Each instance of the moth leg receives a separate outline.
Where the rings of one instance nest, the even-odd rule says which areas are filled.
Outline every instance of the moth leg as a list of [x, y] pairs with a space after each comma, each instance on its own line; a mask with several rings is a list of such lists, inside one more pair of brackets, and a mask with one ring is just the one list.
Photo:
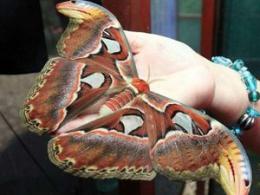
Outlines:
[[150, 180], [154, 178], [156, 174], [153, 170], [149, 154], [149, 150], [148, 139], [139, 137], [126, 135], [113, 130], [108, 131], [107, 129], [102, 128], [89, 131], [91, 132], [78, 131], [62, 134], [50, 140], [48, 144], [48, 151], [50, 160], [56, 165], [67, 172], [71, 173], [74, 175], [82, 177], [91, 177], [101, 179], [113, 178], [139, 180]]

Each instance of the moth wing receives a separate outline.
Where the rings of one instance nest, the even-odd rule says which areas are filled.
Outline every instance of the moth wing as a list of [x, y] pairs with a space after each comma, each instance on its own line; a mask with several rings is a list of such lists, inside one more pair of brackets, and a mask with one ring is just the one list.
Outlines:
[[204, 178], [215, 178], [222, 186], [227, 194], [237, 195], [238, 194], [249, 194], [249, 192], [252, 181], [251, 169], [249, 161], [245, 151], [238, 139], [232, 134], [232, 132], [219, 122], [203, 113], [189, 107], [173, 101], [154, 93], [147, 94], [145, 99], [152, 107], [157, 108], [157, 111], [162, 113], [166, 119], [170, 120], [172, 125], [168, 125], [168, 130], [161, 130], [161, 135], [153, 142], [150, 154], [154, 168], [158, 172], [172, 179], [183, 180], [200, 180]]
[[50, 140], [48, 147], [49, 158], [54, 164], [68, 172], [81, 177], [90, 177], [102, 179], [111, 178], [142, 180], [151, 180], [156, 176], [150, 158], [150, 154], [149, 139], [145, 128], [149, 128], [149, 124], [145, 120], [145, 115], [140, 104], [141, 100], [137, 97], [128, 105], [111, 114], [109, 114], [91, 122], [76, 130], [62, 134]]
[[78, 117], [83, 113], [90, 114], [94, 111], [98, 111], [102, 102], [106, 101], [109, 97], [123, 90], [131, 81], [132, 77], [137, 77], [137, 73], [132, 55], [127, 41], [120, 25], [114, 16], [109, 12], [103, 8], [90, 2], [80, 1], [73, 3], [70, 1], [59, 4], [57, 7], [60, 12], [70, 17], [70, 22], [66, 30], [60, 40], [57, 46], [59, 53], [62, 57], [53, 58], [48, 61], [39, 76], [34, 86], [25, 101], [21, 114], [24, 121], [30, 130], [40, 134], [47, 132], [53, 132], [65, 125], [65, 124]]
[[64, 2], [57, 5], [57, 10], [61, 13], [70, 18], [70, 21], [66, 29], [58, 43], [57, 48], [60, 56], [70, 59], [83, 59], [91, 56], [97, 62], [101, 62], [106, 66], [111, 66], [102, 62], [102, 58], [103, 57], [108, 58], [113, 60], [115, 65], [115, 70], [120, 72], [121, 76], [128, 78], [135, 77], [137, 76], [137, 72], [130, 48], [124, 33], [120, 24], [114, 15], [103, 7], [93, 3], [85, 1], [78, 1], [74, 3], [69, 1], [68, 2]]
[[57, 57], [49, 60], [41, 72], [26, 99], [24, 103], [23, 108], [21, 111], [21, 115], [25, 123], [29, 128], [30, 130], [40, 134], [47, 132], [52, 132], [61, 127], [61, 125], [73, 119], [83, 112], [89, 114], [98, 110], [98, 104], [94, 111], [93, 109], [93, 105], [98, 102], [104, 102], [109, 96], [125, 86], [125, 81], [120, 77], [118, 73], [111, 72], [111, 69], [106, 69], [90, 60], [88, 60], [87, 64], [82, 62], [68, 60], [64, 58]]

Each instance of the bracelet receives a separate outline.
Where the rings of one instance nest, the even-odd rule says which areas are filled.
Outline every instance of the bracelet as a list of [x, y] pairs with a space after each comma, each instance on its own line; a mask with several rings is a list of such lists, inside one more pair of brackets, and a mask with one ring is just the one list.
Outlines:
[[240, 59], [238, 59], [233, 62], [229, 59], [221, 56], [214, 56], [216, 57], [212, 57], [212, 61], [217, 64], [220, 64], [230, 68], [236, 71], [240, 74], [241, 78], [241, 80], [245, 83], [247, 92], [248, 92], [248, 98], [251, 104], [246, 110], [244, 114], [240, 117], [237, 123], [232, 128], [233, 131], [235, 135], [241, 135], [244, 131], [249, 129], [253, 126], [255, 122], [255, 118], [260, 117], [260, 112], [258, 112], [255, 108], [256, 102], [260, 99], [260, 95], [258, 91], [257, 90], [257, 79], [249, 72], [247, 67], [245, 66], [243, 61]]

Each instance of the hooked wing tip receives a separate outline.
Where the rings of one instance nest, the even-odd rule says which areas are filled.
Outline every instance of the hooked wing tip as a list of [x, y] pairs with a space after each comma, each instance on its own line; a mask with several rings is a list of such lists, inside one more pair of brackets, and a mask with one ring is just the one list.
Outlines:
[[252, 182], [252, 178], [251, 167], [248, 158], [244, 149], [242, 145], [236, 137], [229, 131], [221, 131], [221, 135], [222, 139], [220, 139], [219, 145], [220, 151], [220, 155], [218, 160], [219, 166], [219, 172], [217, 180], [223, 187], [227, 194], [232, 195], [249, 195], [250, 189]]

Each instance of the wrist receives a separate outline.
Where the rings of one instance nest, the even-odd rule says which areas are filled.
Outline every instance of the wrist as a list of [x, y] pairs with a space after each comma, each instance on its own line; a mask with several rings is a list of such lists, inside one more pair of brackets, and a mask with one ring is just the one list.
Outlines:
[[214, 78], [215, 86], [213, 99], [211, 104], [209, 107], [209, 112], [215, 117], [219, 120], [227, 125], [230, 125], [235, 123], [245, 111], [250, 104], [248, 97], [247, 91], [245, 85], [242, 81], [239, 73], [231, 69], [224, 66], [220, 66], [208, 60], [207, 65], [212, 74]]
[[[241, 138], [242, 138], [242, 143], [246, 145], [247, 147], [251, 149], [255, 152], [259, 154], [260, 154], [260, 146], [259, 148], [260, 142], [260, 138], [259, 140], [260, 134], [260, 118], [256, 118], [255, 123], [253, 127], [248, 130], [250, 131], [245, 131]], [[260, 109], [260, 101], [257, 101], [255, 105], [255, 109], [259, 111]], [[257, 87], [258, 85], [257, 91], [260, 91], [260, 83], [258, 80], [257, 83]]]

